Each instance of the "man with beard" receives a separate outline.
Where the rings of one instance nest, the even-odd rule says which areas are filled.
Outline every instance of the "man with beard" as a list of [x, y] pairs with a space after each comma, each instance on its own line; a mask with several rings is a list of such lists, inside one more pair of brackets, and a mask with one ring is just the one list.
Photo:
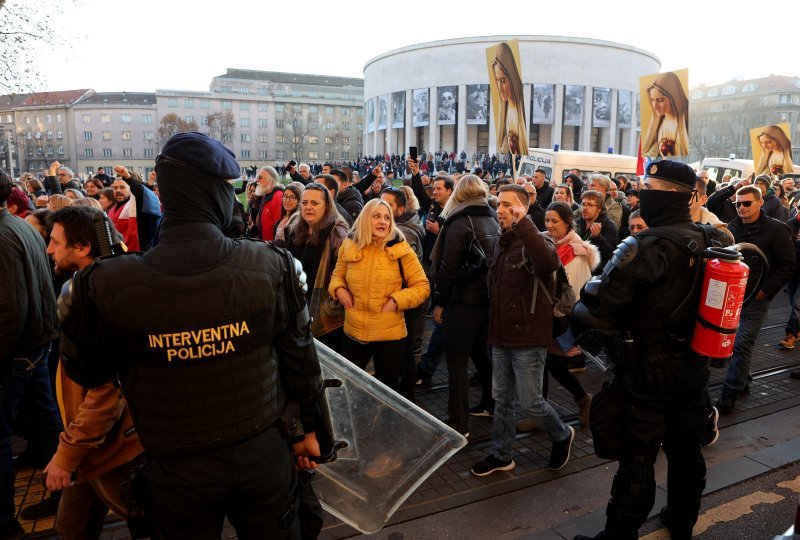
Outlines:
[[140, 245], [139, 233], [137, 224], [136, 201], [132, 197], [129, 184], [119, 176], [112, 184], [115, 202], [114, 206], [108, 210], [108, 215], [115, 227], [123, 236], [124, 243], [129, 251], [140, 251]]
[[255, 196], [261, 197], [260, 207], [258, 211], [256, 225], [258, 232], [257, 238], [267, 241], [272, 241], [275, 237], [275, 227], [281, 218], [283, 188], [278, 182], [278, 172], [272, 167], [268, 166], [264, 166], [257, 172]]
[[[612, 484], [605, 528], [594, 539], [634, 540], [654, 504], [656, 492], [654, 465], [662, 445], [668, 461], [668, 484], [667, 505], [661, 512], [661, 520], [674, 538], [689, 539], [696, 521], [705, 484], [706, 465], [701, 450], [701, 441], [711, 409], [707, 394], [709, 361], [693, 352], [690, 346], [701, 289], [695, 278], [700, 269], [700, 255], [711, 245], [731, 245], [731, 237], [714, 227], [693, 225], [690, 215], [690, 201], [697, 177], [688, 165], [672, 161], [658, 161], [649, 166], [640, 197], [640, 214], [650, 228], [625, 239], [617, 248], [602, 274], [589, 280], [581, 291], [581, 301], [573, 308], [573, 332], [579, 336], [587, 329], [596, 328], [607, 334], [615, 378], [610, 388], [604, 388], [592, 401], [609, 406], [593, 407], [592, 432], [597, 456], [619, 460], [619, 467]], [[579, 535], [576, 540], [588, 539]]]
[[[44, 470], [46, 487], [52, 491], [63, 490], [56, 520], [57, 531], [64, 538], [99, 538], [109, 507], [122, 517], [127, 517], [127, 506], [122, 499], [120, 484], [129, 479], [132, 461], [143, 453], [130, 413], [118, 389], [110, 382], [93, 389], [83, 388], [67, 376], [60, 364], [57, 374], [57, 398], [65, 423], [57, 451]], [[55, 212], [49, 219], [53, 226], [47, 252], [54, 261], [56, 273], [70, 274], [88, 266], [100, 255], [93, 220], [102, 211], [84, 206], [68, 206]]]

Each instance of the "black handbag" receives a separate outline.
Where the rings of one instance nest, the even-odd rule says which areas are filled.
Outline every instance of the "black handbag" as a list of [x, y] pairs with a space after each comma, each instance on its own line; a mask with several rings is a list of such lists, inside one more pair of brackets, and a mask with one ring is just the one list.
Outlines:
[[472, 233], [472, 237], [467, 246], [464, 262], [459, 272], [457, 279], [466, 279], [482, 273], [485, 274], [488, 268], [488, 259], [482, 245], [477, 238], [471, 216], [466, 216], [469, 220]]

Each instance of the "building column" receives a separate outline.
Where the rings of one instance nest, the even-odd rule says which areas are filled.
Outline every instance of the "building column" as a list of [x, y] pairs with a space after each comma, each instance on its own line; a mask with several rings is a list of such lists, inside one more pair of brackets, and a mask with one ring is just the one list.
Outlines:
[[416, 133], [412, 125], [412, 118], [413, 114], [412, 107], [413, 107], [412, 100], [412, 91], [408, 90], [404, 92], [405, 100], [405, 119], [404, 123], [405, 137], [405, 145], [404, 152], [406, 152], [408, 147], [413, 146], [418, 146], [416, 143]]
[[466, 85], [460, 84], [458, 87], [458, 92], [457, 133], [457, 138], [455, 151], [458, 156], [462, 150], [467, 152], [468, 156], [472, 154], [466, 147], [467, 141], [467, 126], [466, 122], [467, 108], [467, 89]]
[[554, 117], [552, 131], [552, 142], [551, 147], [553, 147], [557, 144], [561, 149], [562, 145], [563, 121], [564, 95], [564, 85], [558, 84], [554, 86]]
[[394, 138], [395, 140], [394, 128], [392, 128], [394, 94], [390, 92], [387, 98], [387, 123], [385, 133], [385, 153], [394, 154]]
[[584, 91], [583, 124], [581, 128], [581, 135], [578, 148], [579, 151], [590, 151], [591, 145], [591, 135], [593, 115], [593, 87], [586, 85]]
[[611, 109], [610, 113], [609, 142], [608, 146], [614, 148], [614, 153], [620, 153], [620, 149], [617, 145], [617, 131], [618, 119], [617, 115], [618, 111], [618, 90], [612, 88], [610, 105]]
[[440, 141], [439, 140], [439, 131], [437, 110], [438, 102], [438, 87], [431, 87], [429, 90], [429, 140], [430, 152], [434, 154], [439, 150]]
[[632, 92], [631, 103], [631, 127], [629, 135], [631, 154], [633, 155], [637, 155], [639, 139], [640, 130], [637, 128], [638, 120], [636, 113], [636, 101], [638, 96], [638, 92]]
[[375, 105], [373, 112], [373, 118], [372, 120], [374, 128], [375, 128], [372, 134], [373, 148], [372, 156], [376, 156], [378, 152], [378, 132], [377, 125], [379, 114], [379, 106], [377, 96], [373, 97]]
[[490, 94], [489, 102], [488, 106], [489, 116], [489, 127], [488, 150], [488, 155], [496, 155], [498, 151], [496, 128], [496, 121], [492, 99]]

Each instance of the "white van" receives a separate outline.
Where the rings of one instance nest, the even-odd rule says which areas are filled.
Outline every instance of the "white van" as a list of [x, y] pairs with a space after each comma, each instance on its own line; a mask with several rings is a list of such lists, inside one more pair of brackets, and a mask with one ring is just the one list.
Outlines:
[[603, 153], [544, 149], [529, 149], [529, 155], [521, 160], [519, 175], [532, 176], [536, 169], [540, 168], [545, 170], [549, 179], [559, 181], [563, 180], [569, 173], [570, 169], [579, 169], [585, 176], [596, 172], [614, 178], [622, 173], [632, 179], [636, 174], [637, 158], [633, 156]]
[[754, 160], [722, 158], [706, 158], [703, 159], [699, 170], [704, 170], [708, 171], [710, 180], [720, 182], [724, 175], [729, 174], [734, 178], [737, 177], [742, 179], [748, 177], [753, 173], [754, 167]]

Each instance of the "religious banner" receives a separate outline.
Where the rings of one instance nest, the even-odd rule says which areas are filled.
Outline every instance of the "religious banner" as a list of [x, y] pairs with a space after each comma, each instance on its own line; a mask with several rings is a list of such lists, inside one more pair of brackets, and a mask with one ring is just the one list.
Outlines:
[[688, 83], [688, 68], [676, 71], [650, 75], [640, 78], [640, 94], [648, 103], [641, 107], [642, 153], [648, 158], [662, 158], [688, 156], [689, 150], [688, 124], [689, 120], [689, 102], [687, 97]]
[[792, 144], [790, 138], [790, 123], [782, 123], [761, 127], [749, 130], [753, 154], [755, 175], [765, 174], [775, 176], [794, 172], [792, 157]]
[[486, 49], [487, 67], [489, 75], [493, 113], [495, 120], [496, 137], [499, 154], [528, 155], [528, 133], [520, 65], [519, 44], [518, 40], [509, 40]]

